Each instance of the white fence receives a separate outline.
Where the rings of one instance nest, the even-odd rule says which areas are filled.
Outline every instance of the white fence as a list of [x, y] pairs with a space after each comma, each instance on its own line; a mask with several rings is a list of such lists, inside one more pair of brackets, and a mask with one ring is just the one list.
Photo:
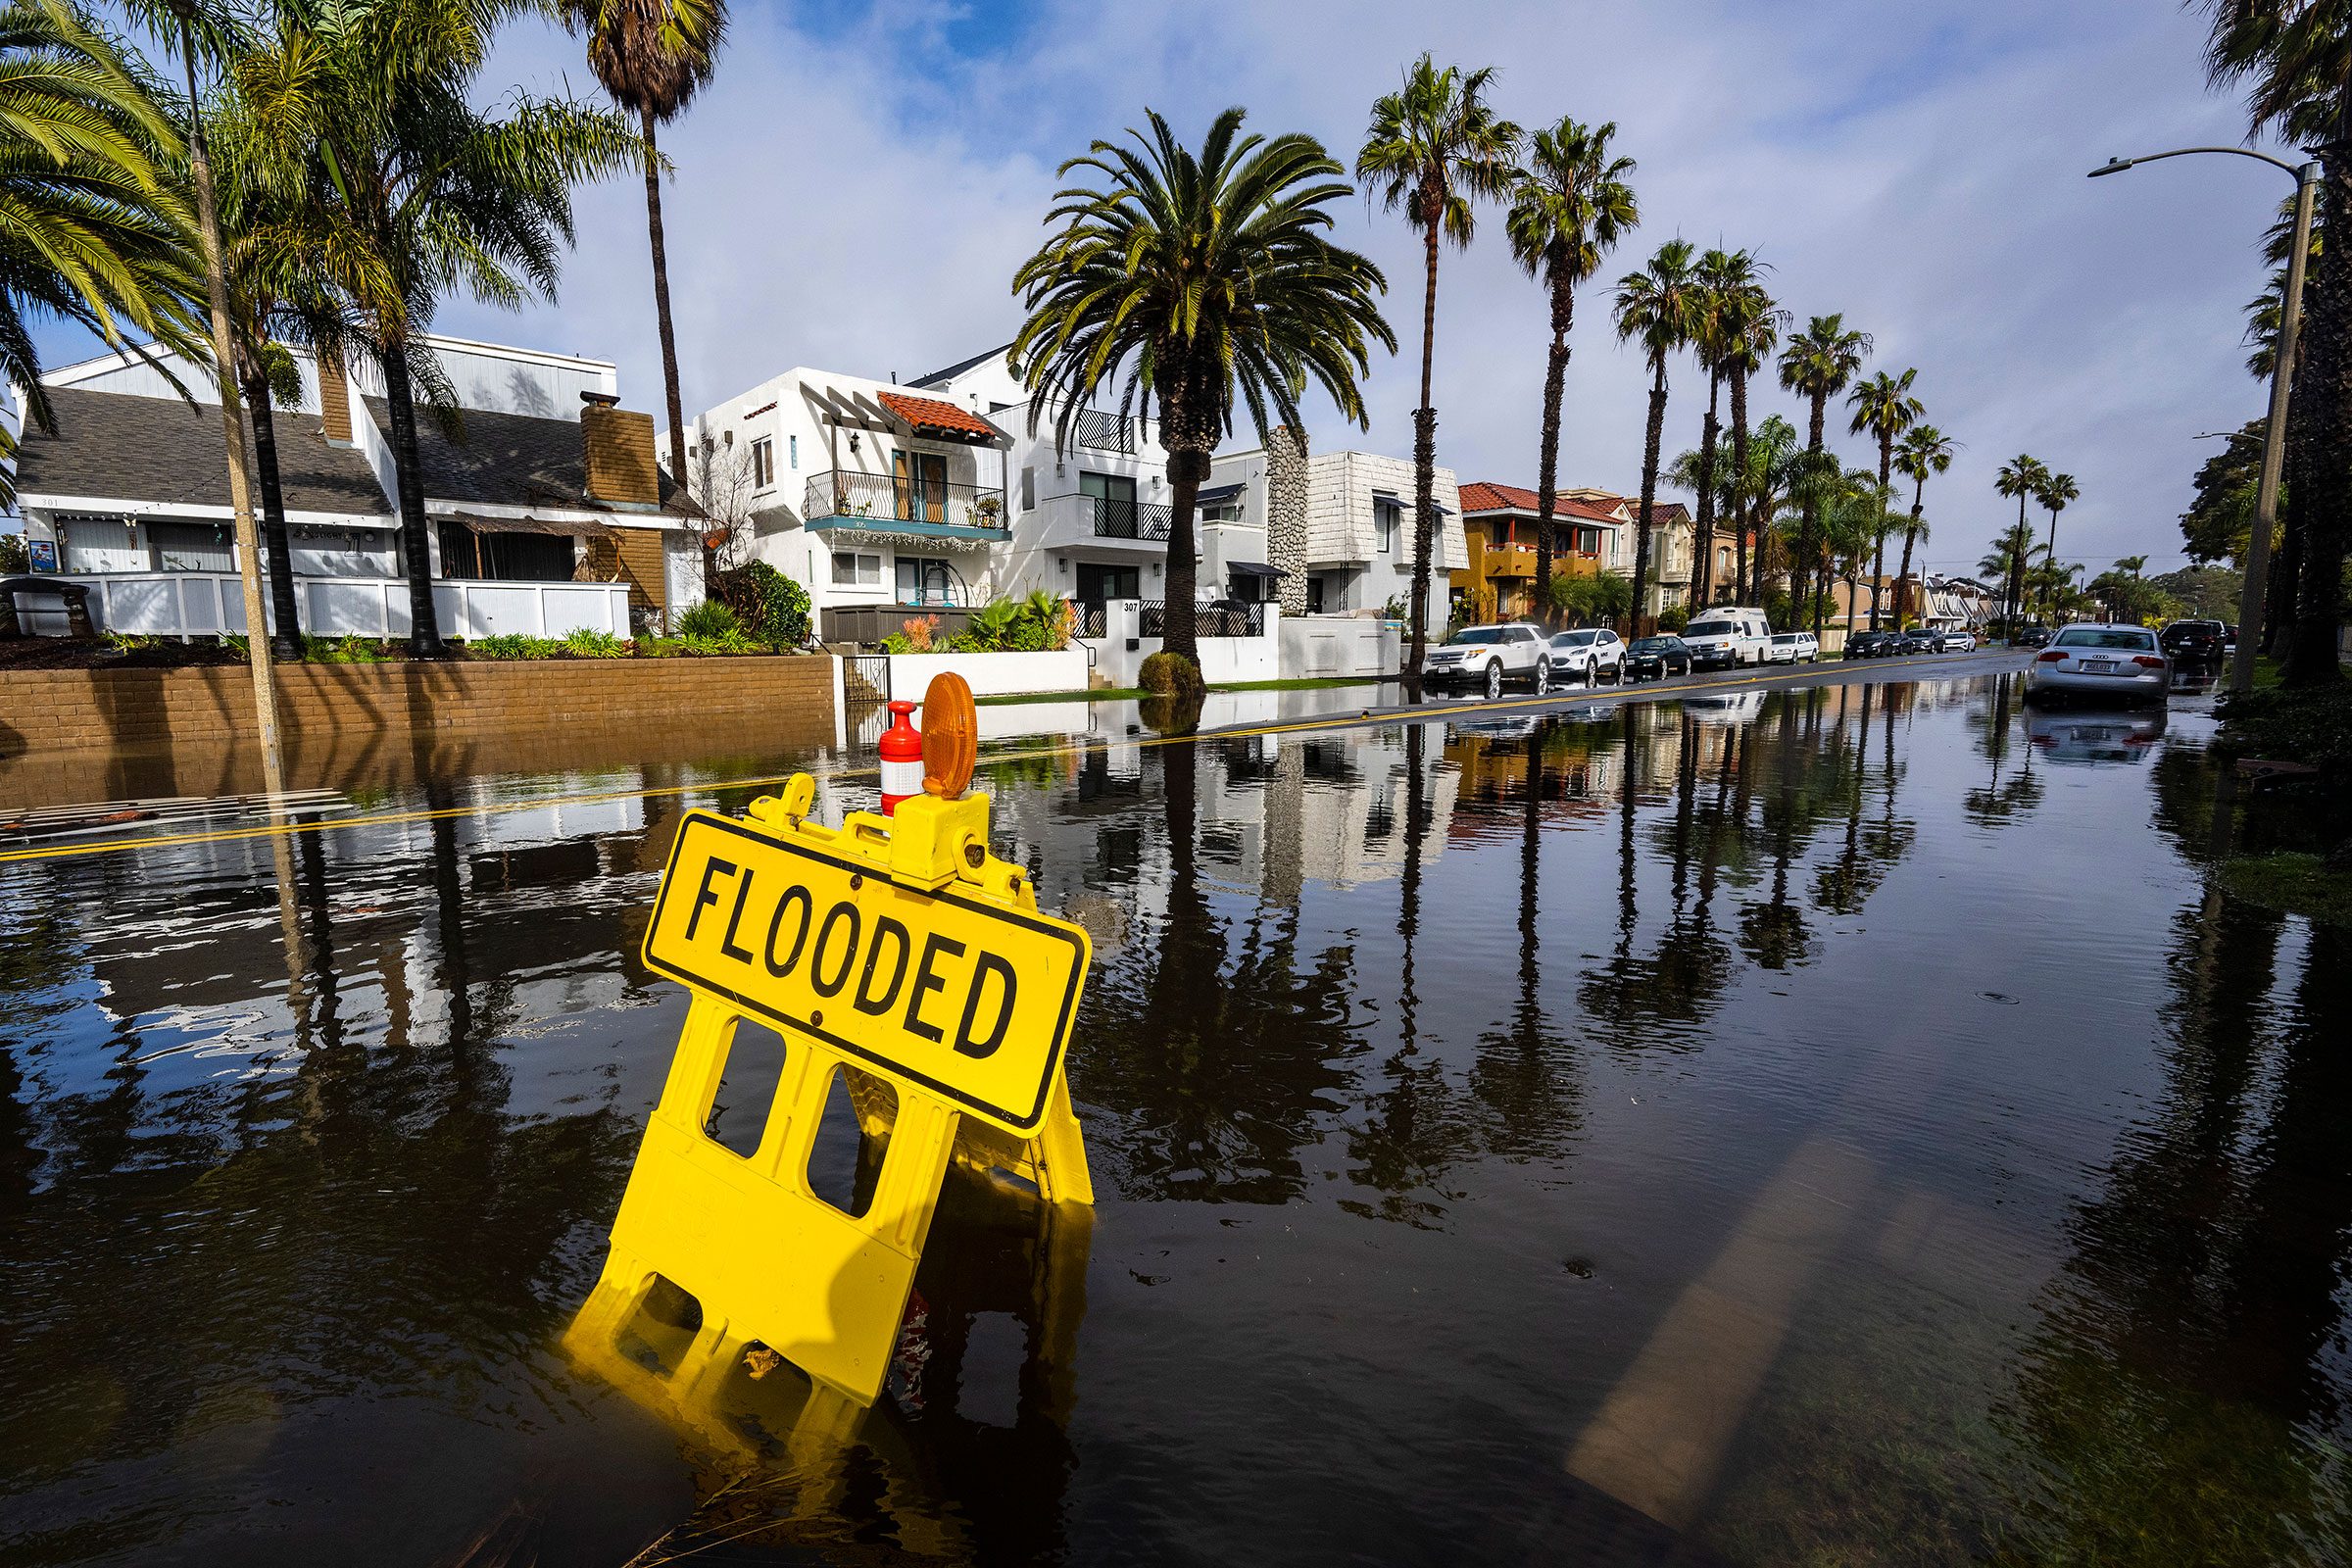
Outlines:
[[889, 655], [891, 695], [919, 702], [933, 676], [950, 670], [964, 677], [975, 696], [1004, 695], [1084, 690], [1089, 686], [1089, 657], [1082, 643], [1060, 651], [923, 654]]
[[[437, 581], [432, 585], [436, 616], [443, 636], [464, 639], [512, 634], [558, 637], [579, 629], [629, 635], [628, 586], [620, 583]], [[126, 635], [202, 636], [244, 633], [246, 626], [240, 578], [233, 573], [141, 572], [77, 574], [64, 578], [90, 587], [90, 616], [100, 629]], [[411, 630], [408, 583], [400, 578], [297, 577], [296, 588], [304, 632], [316, 636], [406, 637]], [[66, 635], [64, 610], [29, 603], [26, 629], [39, 634]]]
[[[1269, 603], [1263, 609], [1263, 632], [1257, 636], [1199, 638], [1197, 648], [1204, 680], [1214, 685], [1280, 679], [1281, 617], [1278, 607]], [[1143, 661], [1162, 648], [1160, 637], [1141, 637], [1142, 604], [1130, 601], [1109, 601], [1104, 608], [1106, 636], [1083, 641], [1096, 652], [1096, 668], [1112, 686], [1129, 687], [1137, 685]]]
[[1367, 617], [1311, 614], [1282, 619], [1279, 626], [1281, 678], [1374, 676], [1396, 675], [1401, 667], [1401, 630], [1396, 623]]

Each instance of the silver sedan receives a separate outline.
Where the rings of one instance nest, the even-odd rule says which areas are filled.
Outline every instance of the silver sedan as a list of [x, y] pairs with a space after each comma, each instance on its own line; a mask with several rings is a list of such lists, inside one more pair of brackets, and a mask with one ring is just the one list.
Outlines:
[[2027, 670], [2027, 695], [2029, 702], [2045, 702], [2057, 697], [2082, 698], [2110, 706], [2166, 702], [2170, 681], [2170, 665], [2153, 631], [2136, 625], [2082, 623], [2063, 627]]

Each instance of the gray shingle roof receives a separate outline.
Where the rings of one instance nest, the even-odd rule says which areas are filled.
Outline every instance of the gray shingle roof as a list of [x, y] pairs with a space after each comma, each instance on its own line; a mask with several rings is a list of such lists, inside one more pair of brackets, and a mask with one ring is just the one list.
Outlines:
[[[225, 508], [230, 504], [220, 406], [70, 387], [47, 388], [59, 428], [53, 437], [27, 424], [17, 461], [17, 486], [22, 494], [75, 496]], [[357, 450], [329, 446], [318, 433], [318, 416], [277, 413], [272, 419], [287, 511], [384, 516], [394, 509]]]
[[[550, 506], [609, 510], [585, 497], [586, 457], [583, 427], [575, 420], [467, 409], [462, 412], [463, 440], [452, 442], [429, 412], [419, 407], [416, 420], [419, 472], [427, 501], [518, 506]], [[679, 494], [667, 470], [659, 471], [664, 512], [692, 515], [692, 504]], [[369, 395], [363, 400], [370, 416], [389, 444], [391, 423], [388, 401]]]

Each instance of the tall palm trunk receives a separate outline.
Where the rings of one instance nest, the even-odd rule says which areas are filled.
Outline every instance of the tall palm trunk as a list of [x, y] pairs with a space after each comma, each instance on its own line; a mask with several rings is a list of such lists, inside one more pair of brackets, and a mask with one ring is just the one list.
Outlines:
[[405, 573], [408, 582], [412, 624], [409, 644], [412, 658], [440, 659], [448, 654], [438, 626], [433, 597], [430, 547], [422, 494], [412, 385], [401, 343], [374, 345], [385, 377]]
[[[1168, 465], [1171, 492], [1161, 649], [1199, 666], [1197, 620], [1196, 505], [1199, 486], [1209, 470], [1208, 447], [1190, 443], [1170, 447]], [[1181, 429], [1176, 440], [1186, 439]]]
[[1564, 276], [1552, 279], [1551, 321], [1552, 334], [1547, 356], [1539, 468], [1539, 501], [1536, 615], [1544, 625], [1552, 624], [1552, 610], [1549, 586], [1553, 569], [1553, 531], [1556, 507], [1557, 457], [1565, 371], [1570, 356], [1568, 344], [1573, 306], [1573, 287]]
[[1909, 590], [1908, 585], [1913, 551], [1923, 512], [1925, 480], [1923, 476], [1915, 485], [1915, 498], [1908, 525], [1905, 530], [1902, 556], [1896, 586], [1893, 615], [1895, 624], [1893, 629], [1900, 629]]
[[[1799, 542], [1792, 576], [1792, 593], [1812, 592], [1812, 630], [1817, 639], [1824, 628], [1826, 586], [1822, 580], [1826, 568], [1821, 558], [1826, 556], [1818, 532], [1818, 483], [1808, 482], [1801, 506]], [[1817, 458], [1824, 451], [1826, 391], [1815, 391], [1810, 402], [1808, 456]], [[1802, 614], [1801, 602], [1793, 608]]]
[[[2310, 451], [2301, 492], [2290, 498], [2303, 539], [2294, 618], [2281, 679], [2291, 686], [2332, 685], [2343, 681], [2338, 646], [2344, 614], [2342, 576], [2352, 524], [2352, 246], [2323, 244], [2297, 353], [2296, 393], [2308, 391]], [[2340, 87], [2334, 137], [2317, 150], [2327, 174], [2321, 186], [2323, 234], [2352, 234], [2352, 204], [2347, 201], [2346, 182], [2352, 179], [2352, 88]]]
[[[660, 193], [659, 157], [656, 145], [657, 119], [650, 107], [641, 114], [646, 152], [645, 179], [652, 267], [664, 381], [673, 483], [683, 488], [686, 481], [686, 448], [681, 392], [666, 267], [666, 247]], [[706, 571], [710, 569], [710, 550], [706, 546]]]
[[1890, 431], [1882, 429], [1879, 477], [1879, 512], [1874, 531], [1876, 548], [1873, 569], [1874, 590], [1870, 625], [1872, 631], [1881, 630], [1881, 604], [1884, 597], [1886, 580], [1884, 573], [1886, 541], [1888, 529], [1886, 502], [1890, 486], [1893, 437]]
[[1639, 511], [1637, 516], [1637, 548], [1629, 617], [1632, 636], [1642, 635], [1644, 616], [1644, 589], [1650, 552], [1652, 513], [1660, 456], [1664, 416], [1668, 395], [1663, 353], [1652, 355], [1653, 383], [1650, 393]]
[[241, 380], [253, 435], [255, 469], [261, 500], [261, 530], [267, 556], [271, 609], [275, 626], [270, 643], [273, 658], [291, 661], [303, 657], [289, 537], [282, 497], [282, 485], [274, 435], [273, 414], [267, 376], [254, 368]]
[[2050, 511], [2050, 524], [2046, 549], [2046, 571], [2041, 604], [2045, 617], [2054, 620], [2055, 612], [2054, 606], [2057, 589], [2058, 564], [2055, 550], [2055, 540], [2060, 509], [2052, 507]]
[[2011, 541], [2011, 563], [2006, 591], [2008, 617], [2013, 635], [2022, 612], [2028, 547], [2032, 535], [2027, 517], [2028, 495], [2020, 493], [2020, 519]]
[[1731, 369], [1731, 391], [1733, 468], [1737, 478], [1732, 519], [1735, 535], [1735, 603], [1762, 604], [1761, 596], [1749, 598], [1748, 568], [1749, 498], [1744, 492], [1748, 476], [1749, 445], [1746, 393], [1746, 371], [1743, 364], [1736, 362]]
[[1709, 369], [1709, 396], [1699, 451], [1697, 507], [1694, 527], [1694, 553], [1690, 608], [1694, 613], [1713, 602], [1714, 472], [1719, 431], [1718, 407], [1722, 376], [1720, 369]]
[[1416, 495], [1414, 564], [1411, 581], [1410, 639], [1405, 671], [1408, 695], [1417, 702], [1421, 689], [1421, 671], [1426, 653], [1433, 526], [1436, 412], [1432, 406], [1435, 315], [1437, 299], [1440, 238], [1439, 208], [1426, 190], [1424, 210], [1431, 213], [1425, 226], [1425, 288], [1419, 405], [1414, 416], [1415, 491]]

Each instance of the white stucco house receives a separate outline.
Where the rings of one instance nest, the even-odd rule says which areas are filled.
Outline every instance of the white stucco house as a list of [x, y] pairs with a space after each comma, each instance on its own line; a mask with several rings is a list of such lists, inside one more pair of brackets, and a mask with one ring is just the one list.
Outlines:
[[[1309, 453], [1304, 464], [1304, 552], [1298, 567], [1302, 594], [1293, 601], [1307, 614], [1380, 617], [1393, 603], [1400, 607], [1409, 599], [1415, 543], [1409, 520], [1415, 493], [1415, 469], [1411, 461], [1360, 450]], [[1267, 448], [1255, 446], [1217, 455], [1201, 496], [1202, 514], [1230, 532], [1218, 540], [1225, 571], [1241, 561], [1281, 565], [1267, 540], [1278, 489]], [[1437, 467], [1432, 488], [1439, 528], [1433, 540], [1428, 600], [1431, 625], [1445, 625], [1450, 574], [1467, 565], [1460, 489], [1451, 468]]]

